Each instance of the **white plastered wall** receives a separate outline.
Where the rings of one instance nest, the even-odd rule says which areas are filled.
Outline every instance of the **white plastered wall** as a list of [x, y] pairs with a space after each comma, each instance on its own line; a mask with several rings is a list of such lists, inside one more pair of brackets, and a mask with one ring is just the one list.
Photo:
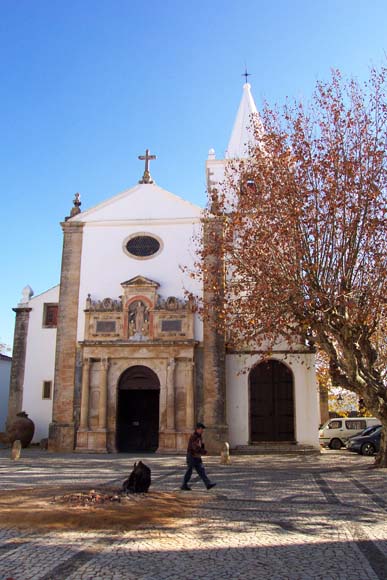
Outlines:
[[35, 424], [35, 432], [33, 442], [37, 442], [48, 436], [48, 429], [52, 414], [52, 399], [46, 400], [42, 398], [43, 390], [43, 381], [52, 381], [52, 389], [53, 391], [55, 360], [56, 328], [43, 328], [43, 312], [45, 303], [57, 303], [59, 298], [59, 285], [31, 299], [28, 305], [32, 309], [30, 313], [27, 342], [22, 411], [26, 411]]
[[[121, 194], [109, 202], [105, 202], [96, 208], [77, 216], [76, 221], [84, 221], [79, 300], [78, 340], [82, 342], [84, 335], [84, 314], [85, 302], [88, 294], [98, 300], [108, 297], [115, 299], [122, 294], [121, 283], [140, 274], [160, 284], [159, 293], [162, 297], [174, 296], [184, 299], [186, 290], [198, 295], [200, 291], [200, 283], [186, 272], [182, 271], [182, 266], [192, 271], [196, 258], [193, 236], [200, 228], [201, 209], [156, 186], [150, 185], [141, 185]], [[128, 255], [123, 248], [125, 240], [130, 236], [137, 233], [147, 233], [155, 236], [161, 240], [162, 249], [156, 256], [149, 259], [137, 259]], [[196, 317], [195, 330], [195, 339], [202, 340], [202, 325]]]
[[[318, 436], [319, 418], [319, 411], [318, 392], [316, 380], [313, 354], [274, 354], [271, 358], [281, 361], [292, 369], [294, 380], [295, 430], [295, 438], [298, 444], [309, 445], [319, 448]], [[230, 445], [234, 447], [249, 444], [249, 370], [261, 361], [260, 355], [248, 355], [228, 354], [226, 360], [227, 419], [229, 430]]]

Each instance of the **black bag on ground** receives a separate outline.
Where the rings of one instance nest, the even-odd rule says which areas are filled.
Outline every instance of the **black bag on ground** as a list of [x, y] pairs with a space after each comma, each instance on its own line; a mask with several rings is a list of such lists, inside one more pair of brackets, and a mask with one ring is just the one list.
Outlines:
[[122, 490], [127, 493], [147, 493], [151, 484], [151, 471], [149, 467], [145, 465], [142, 461], [137, 462], [139, 463], [135, 463], [132, 471], [128, 478], [124, 481]]

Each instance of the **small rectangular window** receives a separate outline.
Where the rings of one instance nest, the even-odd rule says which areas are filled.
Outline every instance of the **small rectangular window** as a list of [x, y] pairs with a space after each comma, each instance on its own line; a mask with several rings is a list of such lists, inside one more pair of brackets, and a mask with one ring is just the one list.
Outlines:
[[52, 328], [56, 328], [57, 326], [58, 312], [58, 304], [53, 304], [46, 303], [44, 304], [43, 321], [43, 326], [45, 327]]
[[329, 423], [329, 429], [340, 429], [342, 426], [342, 421], [340, 420], [334, 420]]
[[52, 393], [52, 381], [43, 381], [43, 388], [42, 395], [42, 399], [51, 399]]

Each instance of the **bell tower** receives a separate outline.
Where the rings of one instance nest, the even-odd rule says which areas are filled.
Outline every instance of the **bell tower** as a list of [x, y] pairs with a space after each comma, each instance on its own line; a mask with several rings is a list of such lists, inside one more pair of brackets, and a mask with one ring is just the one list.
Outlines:
[[228, 441], [227, 411], [226, 404], [226, 372], [225, 368], [226, 352], [225, 333], [220, 320], [227, 276], [225, 269], [223, 249], [224, 223], [227, 218], [227, 193], [224, 197], [225, 205], [221, 208], [218, 203], [218, 192], [221, 190], [227, 167], [233, 160], [246, 158], [248, 151], [248, 147], [253, 138], [251, 127], [253, 123], [259, 130], [261, 122], [251, 91], [251, 85], [246, 82], [243, 87], [243, 93], [224, 159], [216, 159], [214, 148], [209, 150], [206, 166], [207, 190], [210, 201], [210, 211], [203, 225], [203, 242], [205, 249], [204, 255], [203, 296], [206, 314], [203, 322], [204, 346], [203, 369], [204, 421], [206, 427], [206, 443], [210, 452], [217, 453], [221, 450], [223, 443]]

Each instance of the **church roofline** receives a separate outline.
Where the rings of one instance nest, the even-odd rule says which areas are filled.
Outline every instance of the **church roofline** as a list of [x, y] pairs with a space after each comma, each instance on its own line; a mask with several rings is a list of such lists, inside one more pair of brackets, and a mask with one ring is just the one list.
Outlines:
[[189, 224], [200, 223], [202, 216], [204, 210], [200, 207], [201, 211], [199, 215], [186, 217], [155, 218], [119, 219], [100, 219], [87, 222], [87, 227], [114, 227], [122, 225], [123, 226], [138, 226], [142, 225], [146, 226], [157, 225], [184, 224]]
[[34, 301], [38, 298], [51, 291], [55, 289], [60, 287], [60, 285], [59, 283], [35, 295], [30, 298], [29, 303]]
[[198, 214], [202, 212], [202, 208], [165, 189], [162, 188], [154, 183], [145, 184], [139, 183], [133, 187], [125, 190], [115, 195], [80, 213], [67, 221], [84, 221], [84, 218], [92, 215], [96, 212], [125, 197], [132, 195], [143, 189], [146, 196], [146, 189], [151, 188], [155, 189], [174, 200], [186, 205], [191, 209], [195, 210]]

